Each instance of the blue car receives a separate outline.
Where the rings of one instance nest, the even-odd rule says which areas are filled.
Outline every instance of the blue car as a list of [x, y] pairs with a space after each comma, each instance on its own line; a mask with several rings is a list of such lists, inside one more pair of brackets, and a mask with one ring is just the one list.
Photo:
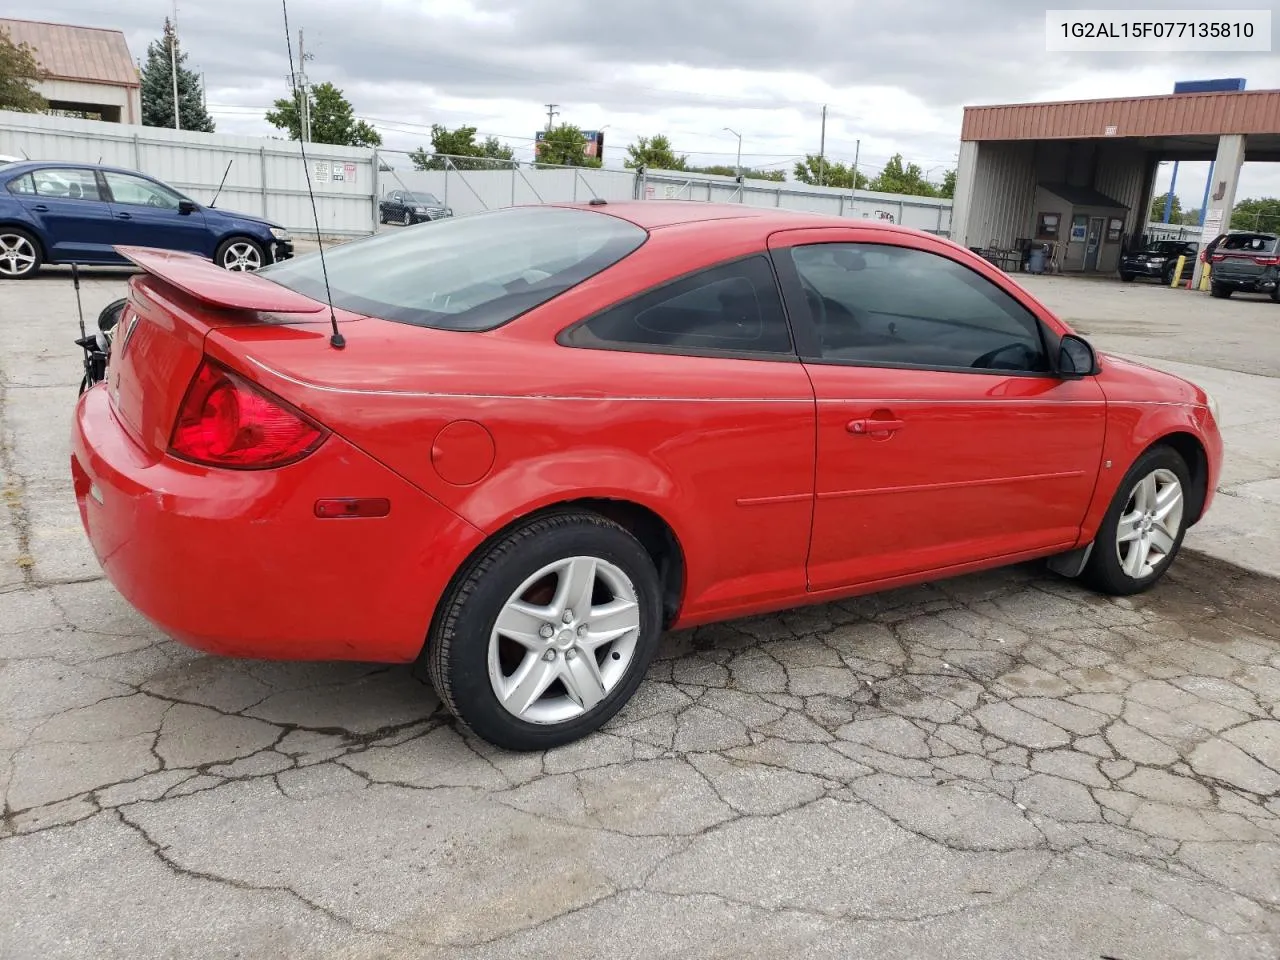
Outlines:
[[22, 279], [34, 276], [43, 264], [123, 265], [128, 262], [113, 249], [115, 245], [151, 247], [192, 253], [208, 258], [229, 270], [252, 270], [293, 256], [292, 238], [283, 227], [262, 219], [198, 204], [160, 181], [134, 171], [91, 164], [27, 161], [0, 164], [0, 279]]

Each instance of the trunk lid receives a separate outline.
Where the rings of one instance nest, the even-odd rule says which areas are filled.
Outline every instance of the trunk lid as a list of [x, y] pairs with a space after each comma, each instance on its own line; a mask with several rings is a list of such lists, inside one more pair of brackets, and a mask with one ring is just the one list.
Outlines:
[[119, 323], [110, 354], [106, 383], [112, 409], [124, 427], [147, 452], [159, 457], [165, 452], [182, 399], [203, 358], [205, 338], [212, 329], [225, 326], [255, 324], [284, 325], [330, 323], [325, 305], [250, 273], [230, 272], [194, 255], [122, 246], [115, 249], [145, 272], [130, 281], [130, 296]]
[[1229, 235], [1212, 256], [1212, 269], [1214, 274], [1223, 279], [1250, 280], [1258, 278], [1277, 265], [1277, 239], [1273, 236], [1262, 234]]

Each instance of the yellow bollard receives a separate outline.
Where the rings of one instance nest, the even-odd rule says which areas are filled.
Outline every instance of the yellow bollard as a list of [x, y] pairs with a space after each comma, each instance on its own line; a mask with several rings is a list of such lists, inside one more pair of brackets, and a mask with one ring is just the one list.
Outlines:
[[1170, 286], [1175, 289], [1179, 286], [1186, 261], [1186, 255], [1179, 255], [1174, 274]]
[[1206, 261], [1199, 286], [1199, 291], [1208, 291], [1210, 288], [1211, 264], [1207, 261]]

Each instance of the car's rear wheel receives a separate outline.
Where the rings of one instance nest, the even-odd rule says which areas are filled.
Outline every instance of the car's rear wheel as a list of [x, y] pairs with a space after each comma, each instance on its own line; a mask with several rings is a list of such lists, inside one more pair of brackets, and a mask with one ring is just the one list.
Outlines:
[[1188, 498], [1191, 492], [1190, 475], [1184, 459], [1169, 446], [1156, 446], [1145, 452], [1128, 471], [1103, 519], [1082, 577], [1089, 584], [1102, 592], [1115, 595], [1129, 595], [1145, 591], [1162, 577], [1180, 550], [1188, 519]]
[[444, 599], [423, 654], [431, 682], [450, 711], [479, 736], [500, 747], [515, 750], [546, 750], [580, 738], [599, 728], [625, 704], [643, 678], [661, 635], [661, 590], [654, 564], [640, 542], [622, 527], [593, 513], [563, 512], [540, 517], [502, 537], [461, 575]]
[[215, 255], [215, 262], [227, 270], [242, 272], [251, 272], [260, 269], [266, 261], [264, 248], [256, 241], [245, 237], [234, 237], [222, 242]]
[[1232, 289], [1221, 284], [1211, 282], [1210, 287], [1211, 296], [1215, 298], [1225, 299], [1230, 297], [1234, 293]]
[[35, 275], [39, 270], [43, 260], [39, 242], [28, 232], [15, 227], [0, 227], [0, 279], [26, 279]]

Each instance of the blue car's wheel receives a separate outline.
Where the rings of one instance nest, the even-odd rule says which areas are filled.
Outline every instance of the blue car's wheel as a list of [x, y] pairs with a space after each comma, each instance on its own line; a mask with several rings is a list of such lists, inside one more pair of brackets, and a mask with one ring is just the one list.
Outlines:
[[36, 238], [26, 231], [15, 227], [0, 226], [0, 279], [28, 279], [38, 272], [43, 259], [40, 245]]
[[215, 255], [215, 262], [227, 270], [252, 272], [262, 267], [267, 262], [262, 245], [247, 237], [234, 237], [222, 242]]

